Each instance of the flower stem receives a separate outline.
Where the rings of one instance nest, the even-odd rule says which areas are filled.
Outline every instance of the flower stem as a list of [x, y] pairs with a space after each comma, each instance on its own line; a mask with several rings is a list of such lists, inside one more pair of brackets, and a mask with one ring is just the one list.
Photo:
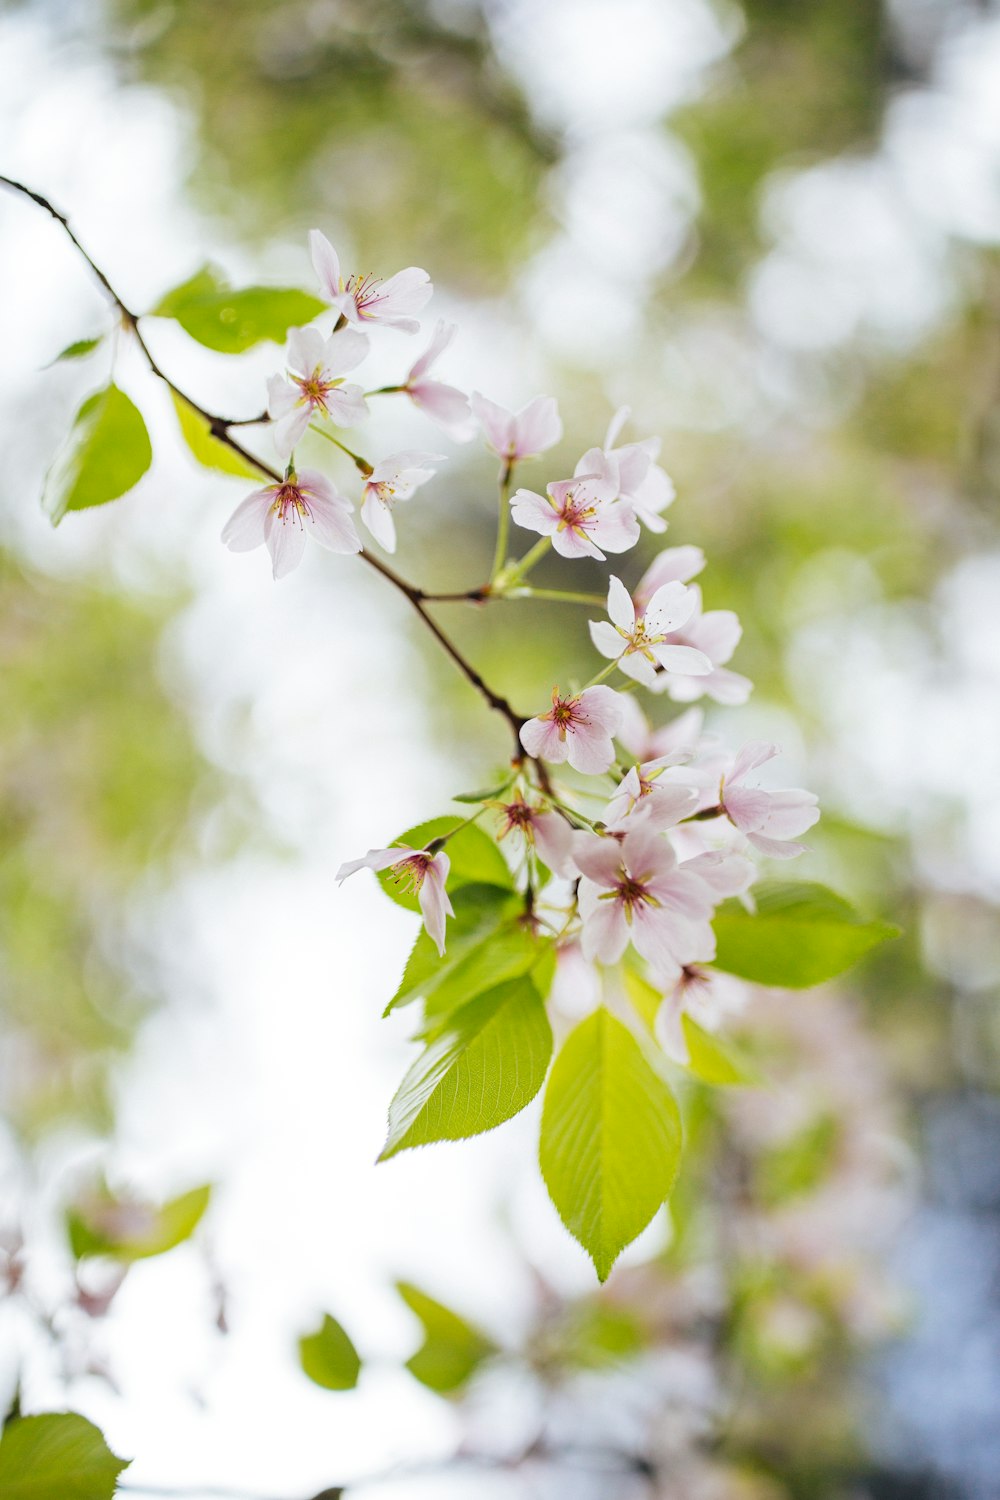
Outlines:
[[616, 660], [611, 662], [601, 671], [588, 681], [582, 691], [584, 691], [602, 682], [613, 672], [618, 668], [619, 662]]
[[496, 545], [490, 579], [491, 583], [496, 579], [504, 567], [508, 547], [510, 523], [510, 509], [508, 501], [508, 493], [513, 473], [514, 459], [506, 459], [501, 469], [498, 484], [498, 519]]
[[547, 553], [552, 545], [550, 537], [546, 536], [541, 538], [528, 552], [509, 569], [504, 569], [502, 574], [496, 577], [496, 581], [500, 586], [497, 593], [507, 594], [512, 586], [518, 585], [527, 574]]
[[507, 590], [503, 595], [497, 596], [512, 599], [532, 599], [597, 607], [603, 607], [606, 602], [605, 597], [594, 594], [539, 588], [526, 585]]
[[326, 429], [314, 423], [310, 423], [309, 430], [324, 438], [352, 459], [356, 466], [366, 478], [373, 473], [373, 466], [366, 460], [337, 439]]

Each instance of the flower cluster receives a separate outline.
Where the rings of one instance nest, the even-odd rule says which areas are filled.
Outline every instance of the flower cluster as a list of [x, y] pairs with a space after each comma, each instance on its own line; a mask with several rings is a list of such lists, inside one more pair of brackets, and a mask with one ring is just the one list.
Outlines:
[[[617, 573], [609, 575], [605, 614], [588, 622], [599, 665], [591, 683], [553, 687], [550, 705], [525, 720], [490, 693], [487, 699], [507, 713], [518, 740], [510, 774], [497, 796], [482, 798], [480, 811], [423, 849], [397, 844], [341, 866], [339, 880], [366, 866], [416, 895], [432, 945], [443, 956], [450, 915], [448, 838], [471, 822], [488, 826], [501, 847], [515, 854], [511, 876], [524, 894], [526, 918], [540, 934], [554, 935], [557, 951], [605, 971], [631, 964], [662, 997], [656, 1029], [666, 1052], [686, 1061], [685, 1014], [709, 1031], [742, 1002], [742, 985], [711, 967], [716, 952], [713, 919], [720, 901], [737, 896], [749, 905], [757, 853], [782, 861], [802, 851], [799, 838], [819, 817], [814, 795], [801, 790], [774, 790], [755, 783], [755, 773], [779, 752], [773, 745], [751, 741], [733, 754], [703, 728], [702, 710], [692, 709], [653, 731], [635, 697], [639, 689], [686, 705], [704, 697], [729, 706], [745, 702], [752, 684], [727, 666], [741, 637], [739, 619], [729, 610], [705, 610], [696, 578], [706, 565], [700, 548], [684, 546], [662, 550], [630, 589]], [[329, 334], [312, 327], [291, 330], [285, 372], [268, 383], [268, 411], [285, 478], [248, 496], [226, 526], [222, 539], [236, 551], [267, 543], [276, 578], [288, 573], [302, 557], [306, 534], [336, 553], [363, 551], [353, 518], [354, 501], [318, 471], [296, 469], [294, 449], [311, 427], [325, 434], [356, 465], [360, 518], [376, 543], [388, 553], [397, 547], [394, 509], [433, 479], [444, 455], [410, 450], [365, 459], [333, 432], [365, 422], [373, 396], [401, 394], [455, 440], [469, 439], [477, 426], [500, 463], [500, 526], [494, 575], [469, 598], [531, 597], [528, 573], [549, 548], [569, 560], [627, 554], [647, 531], [661, 535], [675, 486], [659, 463], [659, 440], [620, 441], [630, 414], [624, 407], [613, 417], [602, 445], [584, 451], [568, 477], [552, 479], [541, 489], [513, 486], [518, 465], [551, 451], [564, 437], [556, 400], [539, 395], [516, 412], [432, 378], [432, 368], [454, 339], [455, 326], [439, 321], [428, 346], [399, 383], [369, 391], [345, 380], [369, 353], [369, 334], [381, 327], [413, 334], [432, 289], [427, 273], [412, 266], [385, 279], [343, 271], [336, 250], [315, 230], [310, 245], [319, 286], [337, 314]], [[518, 559], [507, 558], [510, 522], [540, 538]]]

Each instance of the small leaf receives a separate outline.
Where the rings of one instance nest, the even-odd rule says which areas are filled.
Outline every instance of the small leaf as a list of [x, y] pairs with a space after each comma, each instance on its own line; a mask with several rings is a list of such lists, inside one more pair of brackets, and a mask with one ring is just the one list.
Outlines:
[[173, 318], [199, 343], [218, 352], [229, 354], [239, 353], [265, 340], [282, 343], [290, 327], [307, 324], [327, 306], [314, 296], [295, 289], [254, 286], [234, 291], [219, 270], [209, 265], [204, 267], [188, 280], [167, 294], [152, 311], [151, 315]]
[[522, 912], [516, 917], [510, 918], [485, 941], [467, 953], [439, 985], [424, 988], [424, 1023], [419, 1032], [421, 1039], [428, 1039], [450, 1023], [449, 1018], [456, 1008], [503, 981], [525, 976], [530, 979], [542, 999], [547, 995], [554, 977], [555, 945], [551, 937], [540, 937]]
[[468, 793], [453, 795], [452, 800], [461, 804], [477, 804], [491, 802], [502, 796], [511, 785], [515, 776], [511, 774], [504, 779], [500, 784], [489, 789]]
[[353, 1342], [338, 1321], [326, 1313], [319, 1328], [314, 1334], [303, 1336], [299, 1341], [300, 1364], [305, 1374], [316, 1384], [328, 1390], [341, 1391], [354, 1389], [358, 1382], [362, 1363]]
[[119, 1459], [108, 1447], [99, 1429], [80, 1415], [73, 1413], [57, 1413], [18, 1418], [7, 1425], [0, 1440], [0, 1495], [5, 1500], [112, 1500], [119, 1475], [131, 1461]]
[[260, 484], [268, 482], [255, 467], [228, 446], [213, 435], [205, 419], [194, 407], [175, 392], [170, 392], [185, 443], [195, 460], [203, 466], [233, 475], [255, 480]]
[[77, 1259], [90, 1255], [105, 1255], [123, 1261], [130, 1262], [165, 1253], [190, 1238], [208, 1207], [212, 1190], [210, 1184], [197, 1187], [159, 1206], [117, 1197], [103, 1185], [86, 1200], [67, 1210], [66, 1220], [71, 1249]]
[[[450, 836], [445, 847], [450, 863], [448, 882], [449, 894], [461, 885], [473, 883], [497, 886], [508, 891], [514, 888], [513, 878], [502, 855], [494, 842], [472, 823]], [[399, 836], [395, 842], [417, 850], [458, 828], [462, 821], [458, 816], [443, 816], [415, 826]], [[379, 879], [384, 891], [399, 905], [410, 911], [419, 911], [418, 897], [396, 878], [390, 869], [379, 873]]]
[[77, 340], [68, 345], [56, 355], [46, 368], [50, 368], [56, 364], [62, 362], [74, 361], [84, 357], [97, 349], [103, 341], [103, 335]]
[[759, 984], [787, 988], [808, 988], [841, 974], [877, 945], [899, 935], [899, 929], [880, 921], [865, 921], [847, 902], [823, 886], [810, 883], [768, 883], [755, 888], [757, 914], [749, 914], [737, 901], [728, 901], [719, 909], [714, 924], [718, 945], [714, 966]]
[[760, 1081], [758, 1073], [736, 1046], [702, 1028], [687, 1014], [680, 1018], [689, 1054], [688, 1067], [693, 1074], [704, 1082], [719, 1086], [755, 1085]]
[[541, 1127], [540, 1162], [547, 1189], [566, 1227], [591, 1255], [600, 1280], [605, 1281], [618, 1255], [646, 1226], [672, 1189], [681, 1156], [682, 1127], [676, 1102], [664, 1078], [655, 1070], [626, 1026], [601, 1007], [572, 1031], [557, 1057], [546, 1091]]
[[464, 1139], [491, 1129], [515, 1115], [531, 1101], [543, 1083], [552, 1049], [552, 1034], [540, 996], [529, 980], [523, 978], [506, 982], [479, 995], [455, 1012], [407, 1073], [390, 1106], [388, 1138], [378, 1160], [385, 1160], [402, 1150], [435, 1141]]
[[141, 414], [129, 398], [113, 384], [87, 398], [77, 413], [72, 430], [47, 474], [41, 503], [55, 526], [68, 511], [90, 508], [119, 498], [132, 488], [147, 471], [152, 460], [152, 450], [147, 430]]
[[439, 1394], [448, 1394], [456, 1391], [466, 1383], [486, 1358], [496, 1352], [496, 1344], [456, 1313], [409, 1283], [398, 1282], [397, 1289], [404, 1302], [422, 1323], [425, 1337], [422, 1346], [407, 1362], [406, 1366], [418, 1381]]

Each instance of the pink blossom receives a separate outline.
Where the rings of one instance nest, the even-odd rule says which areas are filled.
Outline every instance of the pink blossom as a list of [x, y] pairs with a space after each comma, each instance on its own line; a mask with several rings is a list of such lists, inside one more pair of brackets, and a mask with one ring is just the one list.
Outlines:
[[664, 997], [655, 1017], [655, 1034], [665, 1052], [676, 1062], [684, 1066], [690, 1063], [690, 1054], [682, 1018], [687, 1015], [706, 1031], [717, 1032], [728, 1017], [742, 1011], [749, 996], [749, 986], [732, 975], [693, 962], [682, 967], [676, 982]]
[[658, 589], [671, 582], [688, 582], [705, 568], [706, 559], [702, 549], [692, 545], [664, 549], [654, 559], [633, 591], [636, 609], [643, 610]]
[[583, 476], [547, 485], [547, 497], [526, 489], [518, 489], [510, 499], [511, 514], [516, 524], [552, 538], [554, 549], [564, 556], [574, 558], [588, 556], [601, 560], [606, 559], [601, 547], [618, 554], [634, 546], [639, 536], [639, 528], [629, 508], [613, 502], [611, 485], [596, 476]]
[[750, 844], [766, 855], [786, 860], [804, 852], [805, 846], [791, 841], [816, 823], [820, 817], [815, 794], [799, 789], [770, 790], [745, 785], [746, 775], [779, 754], [779, 746], [755, 741], [745, 744], [736, 756], [731, 768], [722, 778], [719, 801], [722, 810], [736, 828], [745, 834]]
[[637, 618], [636, 611], [627, 590], [618, 578], [612, 576], [609, 581], [608, 610], [610, 621], [590, 622], [590, 633], [594, 644], [604, 657], [616, 661], [624, 674], [649, 687], [656, 686], [658, 671], [675, 671], [706, 675], [711, 669], [711, 662], [699, 651], [669, 643], [669, 639], [691, 616], [698, 601], [697, 593], [678, 582], [669, 583], [658, 589], [649, 602], [643, 615]]
[[679, 866], [669, 842], [642, 818], [623, 836], [573, 835], [573, 859], [582, 875], [578, 897], [583, 926], [581, 938], [584, 956], [608, 964], [617, 963], [630, 941], [657, 973], [672, 975], [691, 952], [700, 952], [713, 940], [709, 920], [715, 903], [705, 883]]
[[502, 459], [511, 464], [517, 460], [536, 456], [553, 447], [562, 437], [563, 427], [555, 399], [547, 396], [536, 397], [515, 414], [476, 392], [471, 396], [471, 410], [483, 428], [489, 447]]
[[446, 461], [445, 456], [413, 451], [403, 451], [380, 461], [366, 480], [360, 514], [365, 525], [374, 538], [390, 553], [396, 549], [396, 534], [392, 511], [394, 503], [408, 501], [419, 487], [433, 477], [435, 464]]
[[671, 828], [696, 810], [700, 795], [695, 788], [678, 781], [663, 781], [663, 772], [686, 759], [685, 751], [676, 751], [630, 768], [607, 805], [603, 820], [609, 829], [626, 831], [636, 812], [640, 810], [651, 826], [659, 830]]
[[393, 879], [406, 891], [416, 892], [425, 927], [440, 955], [444, 955], [446, 917], [455, 915], [445, 887], [450, 867], [449, 856], [442, 850], [432, 854], [426, 850], [414, 850], [399, 844], [395, 848], [370, 850], [364, 858], [342, 864], [335, 878], [340, 882], [363, 867], [378, 871], [389, 869], [394, 872]]
[[552, 707], [548, 712], [526, 722], [520, 729], [520, 741], [529, 755], [556, 763], [568, 761], [571, 766], [584, 774], [604, 774], [614, 762], [615, 754], [612, 739], [621, 720], [620, 695], [608, 687], [600, 685], [583, 690], [578, 696], [560, 698], [558, 687], [552, 690]]
[[368, 413], [362, 388], [355, 384], [344, 384], [342, 377], [360, 363], [369, 351], [369, 339], [364, 335], [344, 328], [325, 340], [317, 328], [306, 327], [290, 330], [287, 347], [288, 379], [276, 374], [268, 380], [268, 412], [275, 424], [273, 431], [276, 450], [286, 462], [315, 414], [326, 416], [338, 426], [350, 426], [366, 418]]
[[695, 595], [696, 607], [691, 618], [673, 638], [675, 642], [700, 651], [708, 661], [710, 669], [704, 676], [680, 675], [670, 678], [661, 677], [655, 685], [656, 691], [666, 691], [675, 702], [690, 702], [704, 695], [726, 706], [741, 705], [747, 701], [753, 686], [750, 680], [741, 674], [728, 670], [724, 665], [732, 656], [741, 637], [742, 627], [737, 615], [731, 610], [702, 611], [701, 589], [695, 584], [690, 591]]
[[501, 805], [502, 821], [499, 838], [504, 839], [513, 831], [522, 837], [526, 845], [535, 847], [546, 866], [558, 875], [569, 875], [573, 873], [570, 855], [572, 832], [570, 825], [562, 815], [537, 806], [533, 806], [519, 798], [510, 803]]
[[412, 366], [402, 388], [415, 405], [457, 441], [467, 441], [472, 435], [472, 422], [468, 397], [457, 388], [427, 377], [430, 369], [440, 356], [450, 345], [457, 331], [457, 326], [440, 320], [437, 324], [430, 345]]
[[284, 481], [258, 489], [241, 502], [223, 529], [221, 540], [232, 550], [239, 552], [252, 550], [264, 542], [271, 556], [275, 580], [285, 576], [301, 562], [307, 533], [327, 549], [344, 555], [361, 552], [361, 543], [350, 515], [354, 507], [323, 474], [305, 469], [297, 475], [291, 473]]
[[321, 288], [331, 302], [353, 324], [375, 323], [397, 328], [408, 333], [416, 333], [421, 325], [413, 315], [423, 308], [432, 295], [433, 287], [426, 270], [410, 266], [385, 280], [371, 275], [352, 274], [345, 279], [342, 274], [338, 255], [329, 241], [319, 230], [310, 232], [310, 246], [313, 263]]
[[577, 466], [577, 474], [596, 472], [613, 484], [616, 498], [628, 504], [639, 518], [652, 532], [663, 532], [667, 527], [660, 513], [675, 499], [675, 488], [668, 475], [654, 461], [660, 452], [660, 441], [656, 437], [616, 448], [614, 444], [630, 414], [629, 407], [623, 407], [616, 414], [609, 427], [603, 448], [593, 448], [583, 455]]
[[691, 759], [695, 754], [702, 736], [704, 713], [700, 708], [690, 708], [667, 724], [653, 729], [633, 695], [626, 695], [622, 724], [617, 737], [630, 753], [639, 761], [648, 761], [675, 751], [684, 751], [684, 759]]

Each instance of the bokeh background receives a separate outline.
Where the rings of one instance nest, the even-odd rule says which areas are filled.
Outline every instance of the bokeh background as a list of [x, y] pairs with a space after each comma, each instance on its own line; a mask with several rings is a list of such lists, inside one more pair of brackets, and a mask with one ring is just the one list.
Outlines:
[[[748, 1033], [769, 1081], [759, 1090], [689, 1092], [690, 1153], [676, 1204], [635, 1245], [601, 1298], [536, 1178], [533, 1110], [492, 1136], [375, 1165], [388, 1100], [407, 1059], [408, 1018], [378, 1019], [412, 939], [412, 921], [361, 879], [337, 891], [336, 866], [479, 785], [506, 751], [503, 734], [376, 577], [319, 552], [276, 588], [263, 553], [235, 558], [217, 540], [242, 484], [198, 470], [181, 448], [168, 399], [121, 340], [116, 377], [141, 405], [154, 434], [155, 467], [127, 500], [50, 528], [37, 503], [50, 454], [108, 360], [42, 369], [66, 343], [108, 326], [102, 297], [56, 226], [20, 199], [0, 199], [0, 1253], [10, 1294], [0, 1303], [0, 1405], [84, 1411], [134, 1463], [127, 1481], [198, 1500], [215, 1489], [285, 1500], [394, 1469], [363, 1492], [385, 1496], [683, 1496], [685, 1500], [1000, 1496], [1000, 776], [1000, 262], [1000, 12], [978, 0], [105, 0], [0, 2], [0, 168], [54, 198], [132, 306], [147, 306], [209, 258], [239, 281], [311, 284], [305, 234], [318, 224], [361, 265], [428, 267], [438, 312], [462, 324], [445, 376], [517, 405], [543, 390], [561, 399], [565, 472], [627, 401], [679, 486], [668, 541], [705, 546], [707, 604], [738, 609], [746, 631], [735, 665], [758, 684], [749, 708], [712, 717], [728, 733], [783, 743], [790, 782], [819, 790], [825, 814], [795, 875], [826, 880], [906, 933], [838, 986], [755, 1000]], [[481, 582], [492, 551], [495, 470], [474, 442], [403, 516], [400, 570], [430, 587]], [[493, 682], [527, 706], [570, 664], [588, 676], [587, 612], [527, 603], [451, 610], [451, 626]], [[212, 1205], [192, 1241], [116, 1276], [101, 1260], [73, 1268], [64, 1216], [103, 1173], [117, 1193], [156, 1202], [211, 1181]], [[446, 1401], [405, 1371], [420, 1330], [392, 1286], [402, 1276], [451, 1304], [511, 1352]], [[158, 359], [209, 408], [253, 413], [280, 354], [273, 346], [223, 361], [161, 321], [147, 330]], [[296, 1341], [329, 1309], [367, 1357], [357, 1392], [323, 1393], [298, 1368]], [[379, 441], [437, 447], [415, 415], [385, 408]], [[409, 341], [385, 336], [387, 379], [410, 363]]]

